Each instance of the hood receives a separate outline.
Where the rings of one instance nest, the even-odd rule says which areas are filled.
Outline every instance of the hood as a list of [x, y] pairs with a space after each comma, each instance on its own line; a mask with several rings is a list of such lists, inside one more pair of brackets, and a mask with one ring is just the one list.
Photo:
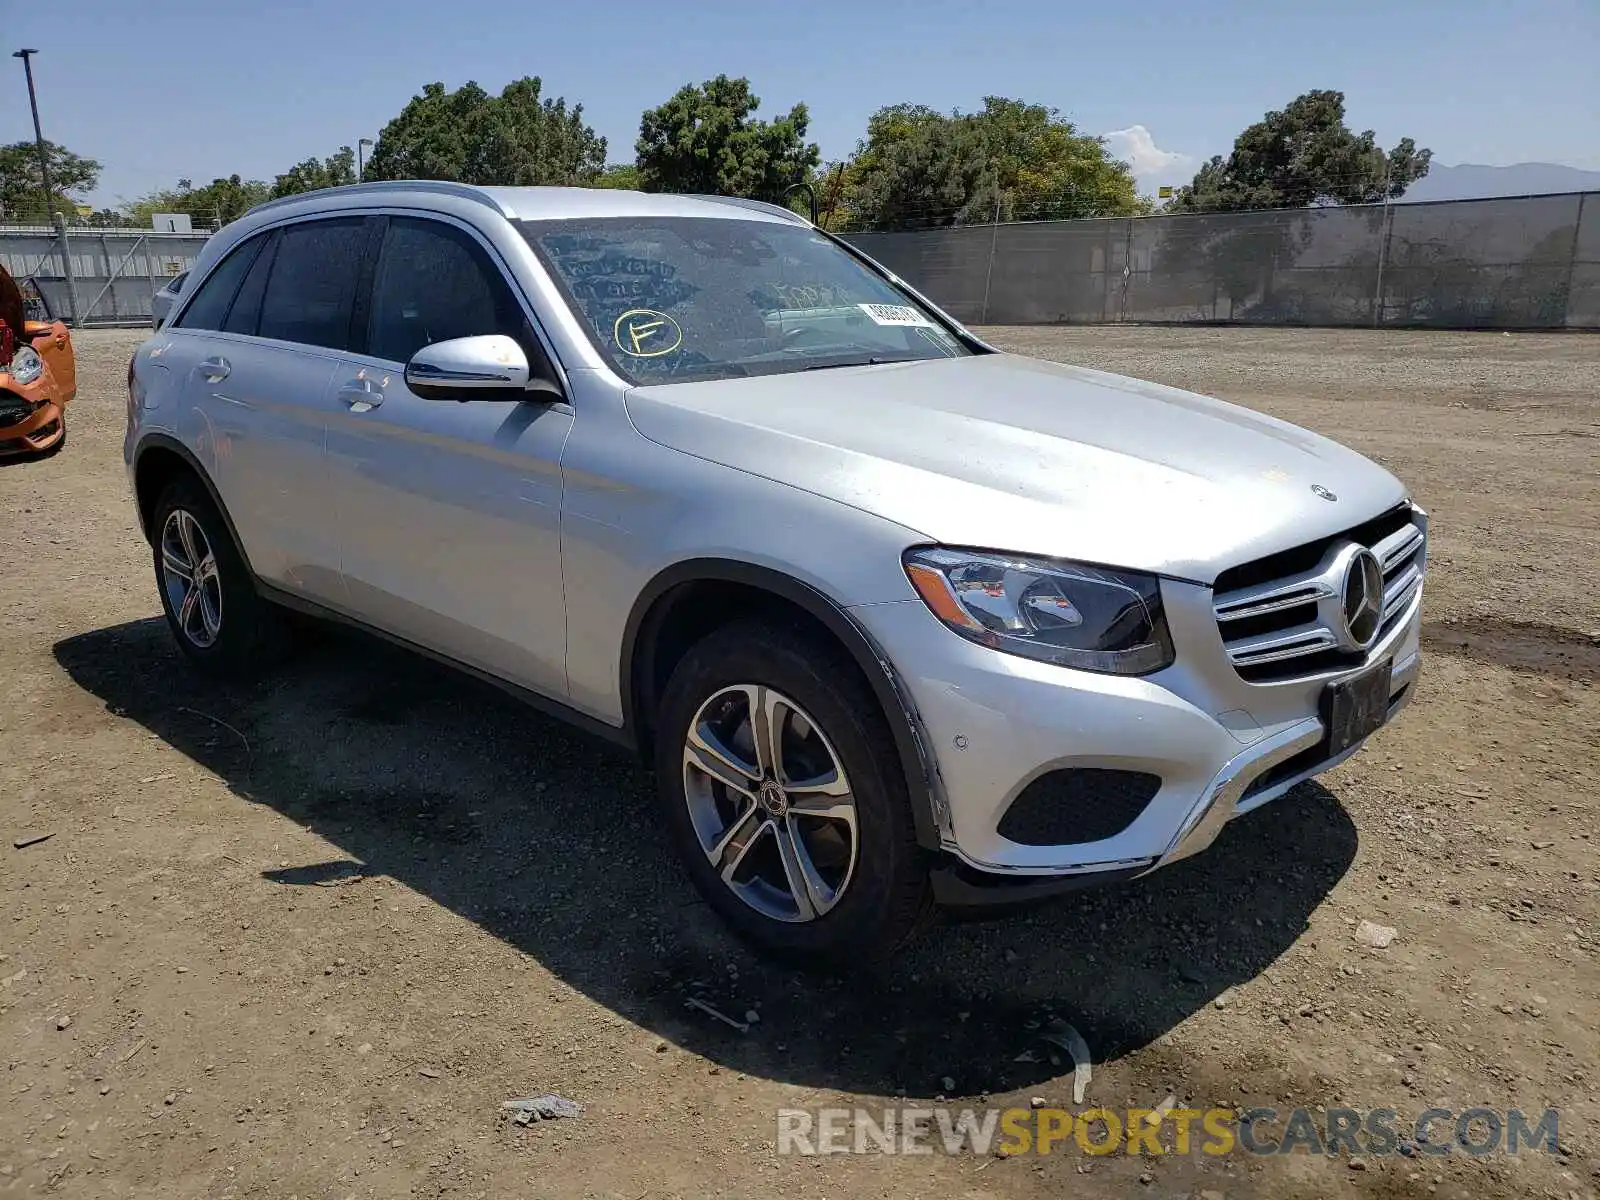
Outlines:
[[938, 543], [1061, 557], [1209, 582], [1225, 567], [1348, 529], [1402, 501], [1406, 492], [1393, 476], [1356, 452], [1285, 422], [1215, 399], [1101, 372], [1004, 354], [635, 388], [626, 397], [630, 417], [641, 434], [668, 447], [820, 494], [896, 522]]

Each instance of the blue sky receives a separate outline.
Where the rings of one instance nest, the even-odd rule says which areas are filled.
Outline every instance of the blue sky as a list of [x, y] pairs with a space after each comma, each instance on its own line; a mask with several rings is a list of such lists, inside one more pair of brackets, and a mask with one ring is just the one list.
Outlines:
[[[1111, 133], [1120, 155], [1134, 158], [1146, 186], [1188, 178], [1195, 161], [1227, 150], [1239, 129], [1307, 88], [1345, 90], [1351, 124], [1389, 141], [1411, 134], [1443, 163], [1547, 161], [1600, 170], [1600, 1], [1588, 0], [1347, 0], [1309, 4], [1286, 0], [988, 3], [965, 0], [810, 0], [789, 4], [743, 0], [590, 0], [502, 5], [419, 3], [415, 0], [283, 0], [269, 7], [226, 0], [85, 0], [77, 3], [8, 5], [8, 48], [33, 47], [46, 135], [105, 164], [96, 200], [105, 204], [189, 177], [198, 184], [231, 172], [267, 180], [296, 161], [372, 135], [427, 81], [478, 82], [493, 91], [525, 73], [543, 77], [547, 93], [581, 101], [614, 160], [631, 160], [639, 113], [684, 84], [722, 72], [749, 76], [768, 114], [805, 100], [825, 159], [848, 154], [873, 109], [902, 100], [970, 110], [988, 93], [1056, 106], [1088, 132]], [[21, 64], [12, 60], [0, 141], [31, 137]]]

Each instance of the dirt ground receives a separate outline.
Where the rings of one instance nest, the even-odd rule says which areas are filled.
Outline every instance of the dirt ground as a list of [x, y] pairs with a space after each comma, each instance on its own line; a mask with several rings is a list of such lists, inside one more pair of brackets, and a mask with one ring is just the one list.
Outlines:
[[[1350, 763], [1230, 827], [1210, 851], [1143, 882], [1080, 896], [1005, 922], [938, 927], [887, 968], [842, 982], [762, 966], [729, 940], [668, 856], [642, 773], [626, 757], [440, 668], [348, 638], [324, 637], [259, 687], [209, 686], [184, 668], [160, 619], [147, 550], [137, 534], [120, 456], [129, 332], [83, 332], [69, 447], [54, 459], [0, 466], [0, 898], [0, 1194], [141, 1197], [939, 1197], [943, 1200], [1071, 1195], [1591, 1197], [1600, 1189], [1600, 738], [1600, 337], [1120, 328], [988, 330], [1002, 346], [1208, 391], [1319, 429], [1373, 456], [1405, 478], [1434, 519], [1424, 667], [1416, 703]], [[960, 1105], [1072, 1101], [1073, 1069], [1037, 1037], [1051, 1015], [1081, 1029], [1096, 1059], [1086, 1104], [1303, 1107], [1560, 1109], [1560, 1152], [1402, 1157], [1085, 1156], [778, 1157], [775, 1110], [951, 1096]], [[500, 1101], [546, 1091], [581, 1102], [582, 1117], [520, 1128], [502, 1118]], [[743, 1034], [684, 1004], [691, 996], [760, 1020]], [[1363, 918], [1399, 931], [1386, 950], [1356, 940]]]

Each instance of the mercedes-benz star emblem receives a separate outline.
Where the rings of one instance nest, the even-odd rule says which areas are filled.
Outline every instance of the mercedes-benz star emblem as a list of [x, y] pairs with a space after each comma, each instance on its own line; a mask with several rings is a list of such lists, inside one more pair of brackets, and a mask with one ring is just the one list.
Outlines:
[[788, 797], [782, 787], [773, 780], [769, 778], [762, 783], [759, 790], [758, 799], [770, 816], [781, 817], [788, 811]]
[[1327, 488], [1319, 484], [1312, 484], [1309, 489], [1319, 497], [1327, 501], [1336, 502], [1338, 498], [1336, 494]]
[[1383, 578], [1380, 562], [1370, 550], [1362, 548], [1349, 559], [1346, 569], [1342, 592], [1342, 610], [1347, 644], [1353, 649], [1366, 651], [1376, 638], [1381, 623], [1383, 599]]

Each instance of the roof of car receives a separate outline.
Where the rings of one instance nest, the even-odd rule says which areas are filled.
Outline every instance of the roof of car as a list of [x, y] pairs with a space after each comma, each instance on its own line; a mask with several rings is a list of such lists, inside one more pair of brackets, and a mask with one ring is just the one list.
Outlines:
[[326, 208], [367, 208], [430, 195], [448, 196], [488, 205], [509, 219], [546, 220], [592, 217], [703, 217], [808, 224], [799, 214], [777, 205], [734, 197], [684, 195], [579, 187], [485, 187], [446, 181], [401, 180], [365, 183], [292, 195], [251, 208], [249, 216], [292, 204], [318, 200]]

